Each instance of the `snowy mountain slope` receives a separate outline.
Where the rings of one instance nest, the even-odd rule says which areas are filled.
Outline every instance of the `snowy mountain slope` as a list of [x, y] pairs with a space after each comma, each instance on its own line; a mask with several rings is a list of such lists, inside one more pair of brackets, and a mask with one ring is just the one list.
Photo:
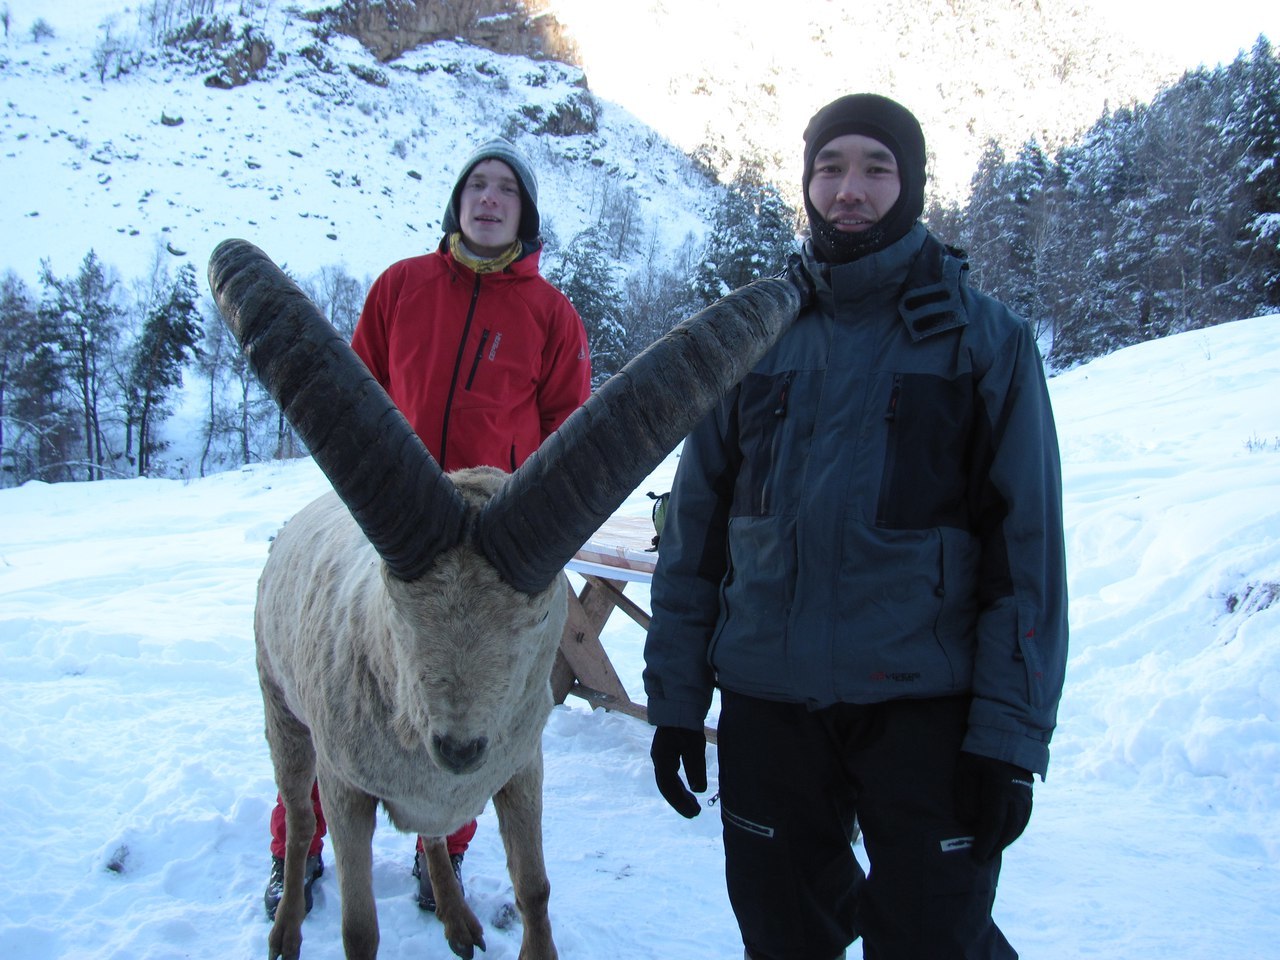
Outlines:
[[[497, 133], [515, 139], [536, 168], [550, 253], [600, 217], [603, 204], [631, 203], [636, 225], [628, 251], [638, 260], [655, 240], [662, 255], [704, 231], [704, 210], [715, 192], [684, 155], [619, 107], [590, 95], [580, 70], [549, 61], [500, 56], [456, 42], [439, 43], [381, 65], [354, 41], [337, 35], [321, 43], [307, 24], [279, 4], [223, 5], [230, 13], [249, 7], [253, 16], [232, 19], [237, 28], [251, 26], [274, 45], [263, 79], [227, 90], [206, 86], [209, 64], [172, 59], [137, 36], [137, 13], [104, 0], [10, 0], [13, 28], [0, 44], [0, 168], [10, 188], [0, 193], [0, 264], [34, 286], [46, 257], [57, 275], [71, 274], [91, 248], [126, 280], [144, 276], [157, 256], [171, 266], [190, 259], [202, 277], [211, 248], [229, 235], [247, 238], [302, 277], [331, 264], [370, 278], [394, 260], [435, 246], [447, 193], [472, 145]], [[138, 67], [100, 82], [94, 56], [107, 33], [104, 24], [146, 56]], [[36, 41], [29, 28], [40, 16], [55, 34]]]

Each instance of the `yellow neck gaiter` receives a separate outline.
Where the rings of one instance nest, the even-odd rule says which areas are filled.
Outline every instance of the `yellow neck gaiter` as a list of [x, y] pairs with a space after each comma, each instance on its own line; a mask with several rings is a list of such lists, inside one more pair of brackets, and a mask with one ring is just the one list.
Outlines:
[[508, 249], [495, 258], [479, 258], [466, 247], [460, 232], [455, 232], [448, 236], [449, 249], [454, 259], [478, 274], [498, 272], [504, 269], [517, 259], [522, 251], [522, 243], [517, 239]]

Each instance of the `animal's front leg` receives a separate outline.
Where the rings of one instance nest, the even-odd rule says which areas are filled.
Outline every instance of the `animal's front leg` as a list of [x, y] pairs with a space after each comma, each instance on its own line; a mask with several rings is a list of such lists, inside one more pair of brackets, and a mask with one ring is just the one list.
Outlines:
[[424, 846], [429, 876], [436, 901], [436, 915], [444, 925], [446, 938], [452, 951], [465, 960], [472, 960], [477, 945], [483, 952], [486, 948], [483, 936], [483, 926], [465, 901], [462, 890], [452, 866], [448, 852], [446, 839], [439, 837], [424, 837]]
[[522, 916], [524, 931], [519, 960], [557, 960], [558, 954], [552, 938], [548, 909], [550, 886], [545, 867], [541, 832], [543, 766], [540, 746], [531, 762], [508, 781], [493, 798], [518, 906]]
[[377, 799], [333, 777], [322, 770], [319, 777], [321, 798], [333, 844], [342, 901], [341, 921], [344, 949], [347, 960], [374, 960], [378, 951], [379, 936], [375, 903], [372, 888], [372, 839], [374, 831]]
[[286, 816], [286, 830], [284, 884], [268, 940], [269, 960], [297, 960], [300, 954], [302, 939], [301, 927], [306, 913], [304, 885], [305, 864], [316, 824], [311, 796], [311, 790], [315, 775], [315, 754], [309, 731], [287, 708], [281, 692], [261, 666], [261, 651], [259, 657], [266, 723], [266, 732], [278, 787]]
[[306, 913], [304, 890], [305, 863], [316, 825], [310, 793], [311, 773], [305, 771], [292, 779], [277, 776], [286, 813], [286, 842], [284, 884], [268, 940], [270, 960], [297, 960], [300, 954], [302, 937], [301, 926]]

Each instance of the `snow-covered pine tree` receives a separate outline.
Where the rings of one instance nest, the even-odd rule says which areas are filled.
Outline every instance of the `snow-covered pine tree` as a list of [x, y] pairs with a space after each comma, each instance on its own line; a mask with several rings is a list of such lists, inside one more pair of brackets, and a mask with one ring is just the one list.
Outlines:
[[57, 330], [42, 322], [34, 299], [23, 281], [10, 271], [0, 278], [0, 486], [16, 486], [34, 478], [49, 481], [72, 479], [68, 463], [78, 441], [74, 410], [65, 389], [65, 358]]
[[599, 226], [594, 226], [579, 234], [562, 252], [561, 260], [549, 270], [547, 279], [567, 297], [580, 314], [587, 332], [591, 353], [593, 384], [597, 385], [619, 370], [629, 358], [626, 354], [626, 329], [623, 319], [623, 299], [615, 277], [615, 269], [608, 251], [609, 239]]
[[201, 335], [195, 268], [187, 262], [179, 270], [166, 298], [148, 313], [139, 336], [132, 349], [132, 359], [126, 384], [126, 455], [129, 455], [136, 429], [136, 466], [139, 477], [151, 475], [153, 456], [162, 451], [165, 445], [157, 436], [159, 424], [170, 414], [171, 391], [182, 383], [182, 370], [190, 358], [198, 355]]
[[1280, 56], [1265, 36], [1260, 36], [1251, 51], [1244, 74], [1241, 109], [1248, 122], [1246, 157], [1246, 187], [1250, 209], [1244, 232], [1247, 247], [1246, 256], [1256, 265], [1260, 278], [1256, 311], [1263, 312], [1280, 308]]
[[103, 479], [115, 465], [107, 430], [108, 424], [117, 413], [121, 398], [112, 394], [110, 374], [115, 363], [125, 311], [119, 301], [119, 281], [103, 264], [94, 250], [89, 250], [76, 277], [60, 278], [54, 274], [48, 260], [43, 261], [41, 278], [44, 291], [39, 313], [43, 321], [56, 330], [65, 359], [64, 372], [79, 409], [85, 479]]
[[765, 179], [763, 161], [748, 156], [740, 163], [723, 199], [715, 211], [705, 250], [690, 282], [695, 301], [701, 306], [706, 306], [753, 280], [776, 274], [784, 268], [787, 256], [795, 247], [796, 214], [774, 184]]

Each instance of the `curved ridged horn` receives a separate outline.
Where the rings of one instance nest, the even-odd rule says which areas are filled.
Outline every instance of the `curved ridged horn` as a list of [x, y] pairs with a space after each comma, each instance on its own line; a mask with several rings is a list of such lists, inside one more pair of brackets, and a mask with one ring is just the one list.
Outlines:
[[275, 400], [392, 574], [407, 581], [423, 575], [438, 554], [457, 544], [464, 533], [467, 508], [461, 496], [362, 361], [300, 289], [258, 248], [244, 240], [226, 240], [213, 251], [208, 268], [210, 287], [223, 318], [237, 338], [253, 372]]
[[752, 282], [673, 328], [608, 380], [520, 467], [502, 490], [481, 509], [476, 534], [482, 551], [509, 585], [532, 595], [546, 588], [585, 542], [680, 441], [759, 360], [794, 319], [802, 305], [799, 291], [789, 280], [773, 278]]

